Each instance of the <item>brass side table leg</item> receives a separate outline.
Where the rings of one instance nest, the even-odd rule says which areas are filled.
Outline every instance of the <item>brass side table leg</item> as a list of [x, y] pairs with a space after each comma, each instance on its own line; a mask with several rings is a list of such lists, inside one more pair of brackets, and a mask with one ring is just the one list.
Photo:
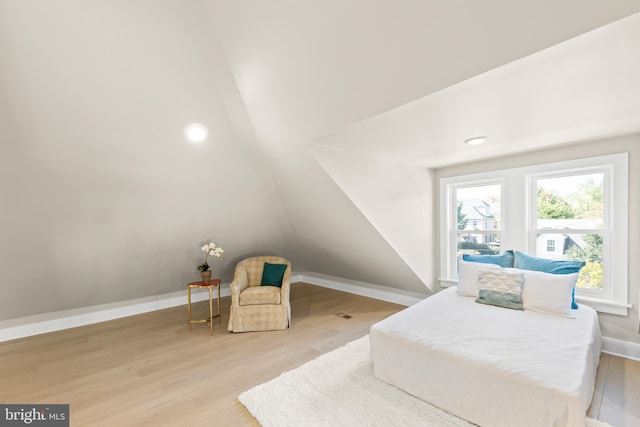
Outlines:
[[209, 291], [209, 311], [210, 317], [209, 315], [210, 325], [210, 329], [211, 337], [213, 334], [213, 320], [212, 301], [212, 290], [210, 286]]
[[218, 319], [220, 325], [221, 323], [221, 315], [220, 296], [220, 290], [221, 284], [220, 282], [217, 286], [217, 297]]
[[191, 319], [192, 321], [191, 312], [191, 287], [188, 287], [188, 316], [189, 328], [191, 332], [192, 330], [192, 324]]

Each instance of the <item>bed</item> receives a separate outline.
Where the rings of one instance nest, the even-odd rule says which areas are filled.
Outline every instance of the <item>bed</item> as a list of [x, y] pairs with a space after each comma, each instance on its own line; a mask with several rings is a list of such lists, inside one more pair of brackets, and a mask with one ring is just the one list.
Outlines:
[[587, 410], [591, 402], [601, 346], [601, 338], [597, 315], [593, 309], [584, 305], [567, 316], [559, 316], [528, 310], [522, 311], [476, 303], [474, 297], [457, 295], [456, 287], [450, 287], [372, 326], [370, 332], [371, 356], [376, 377], [470, 422], [483, 426], [584, 426]]

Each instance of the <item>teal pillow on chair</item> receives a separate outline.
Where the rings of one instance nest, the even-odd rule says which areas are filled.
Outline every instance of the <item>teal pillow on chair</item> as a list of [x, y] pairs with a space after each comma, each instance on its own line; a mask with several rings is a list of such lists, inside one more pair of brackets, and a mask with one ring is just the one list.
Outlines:
[[286, 270], [288, 266], [287, 264], [273, 264], [266, 262], [264, 264], [262, 278], [261, 282], [261, 286], [274, 286], [281, 287], [283, 278]]
[[485, 255], [463, 254], [462, 257], [463, 261], [472, 262], [498, 265], [505, 268], [510, 268], [514, 266], [514, 250], [506, 250], [503, 254], [495, 255]]
[[[579, 273], [580, 269], [585, 265], [585, 261], [552, 260], [534, 257], [516, 251], [515, 256], [516, 268], [524, 270], [539, 271], [554, 274], [566, 274]], [[572, 293], [571, 309], [576, 309], [579, 307], [575, 300], [575, 287]]]

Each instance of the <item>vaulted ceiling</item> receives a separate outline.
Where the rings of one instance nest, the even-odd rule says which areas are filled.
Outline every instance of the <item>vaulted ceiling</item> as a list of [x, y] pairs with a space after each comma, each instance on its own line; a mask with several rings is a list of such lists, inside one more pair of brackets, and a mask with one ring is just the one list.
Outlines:
[[[6, 279], [0, 320], [181, 290], [185, 282], [193, 279], [201, 244], [212, 239], [225, 249], [225, 257], [213, 265], [215, 272], [230, 281], [236, 261], [254, 253], [279, 253], [293, 260], [294, 270], [316, 272], [423, 293], [435, 277], [432, 167], [638, 130], [639, 19], [640, 3], [634, 0], [447, 1], [212, 1], [146, 0], [87, 2], [83, 0], [7, 0], [0, 2], [0, 191], [2, 195], [0, 261]], [[182, 129], [191, 122], [202, 122], [211, 130], [207, 143], [196, 147], [184, 141]], [[478, 133], [488, 134], [492, 140], [481, 152], [462, 145], [461, 140]]]
[[[602, 30], [561, 47], [557, 45], [640, 10], [639, 2], [569, 1], [540, 1], [518, 2], [495, 0], [486, 2], [458, 1], [425, 1], [352, 0], [331, 2], [218, 2], [212, 11], [221, 43], [257, 135], [266, 144], [282, 145], [291, 142], [299, 145], [338, 134], [344, 129], [391, 110], [398, 109], [397, 115], [416, 115], [384, 135], [367, 135], [367, 141], [330, 141], [335, 145], [373, 155], [434, 167], [476, 158], [477, 152], [468, 157], [451, 155], [451, 146], [478, 132], [502, 131], [491, 135], [494, 142], [513, 141], [514, 135], [541, 132], [538, 128], [520, 130], [530, 113], [537, 114], [544, 99], [531, 99], [542, 87], [545, 96], [563, 97], [562, 86], [574, 83], [569, 93], [575, 96], [582, 90], [583, 74], [599, 75], [601, 69], [619, 68], [624, 76], [638, 56], [633, 50], [636, 34]], [[515, 151], [532, 148], [535, 144], [520, 142], [499, 148]], [[554, 46], [552, 50], [505, 67], [515, 61]], [[423, 108], [418, 113], [414, 104], [420, 104]], [[396, 134], [400, 140], [390, 141]]]

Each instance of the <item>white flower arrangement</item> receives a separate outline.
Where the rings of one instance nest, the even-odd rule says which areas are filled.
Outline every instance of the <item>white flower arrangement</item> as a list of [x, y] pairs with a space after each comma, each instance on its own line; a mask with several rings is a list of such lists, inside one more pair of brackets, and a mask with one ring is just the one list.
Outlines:
[[203, 263], [197, 266], [198, 271], [206, 271], [210, 268], [207, 262], [208, 255], [213, 256], [220, 259], [224, 251], [221, 247], [217, 247], [215, 243], [211, 242], [211, 243], [205, 245], [200, 248], [205, 253]]

